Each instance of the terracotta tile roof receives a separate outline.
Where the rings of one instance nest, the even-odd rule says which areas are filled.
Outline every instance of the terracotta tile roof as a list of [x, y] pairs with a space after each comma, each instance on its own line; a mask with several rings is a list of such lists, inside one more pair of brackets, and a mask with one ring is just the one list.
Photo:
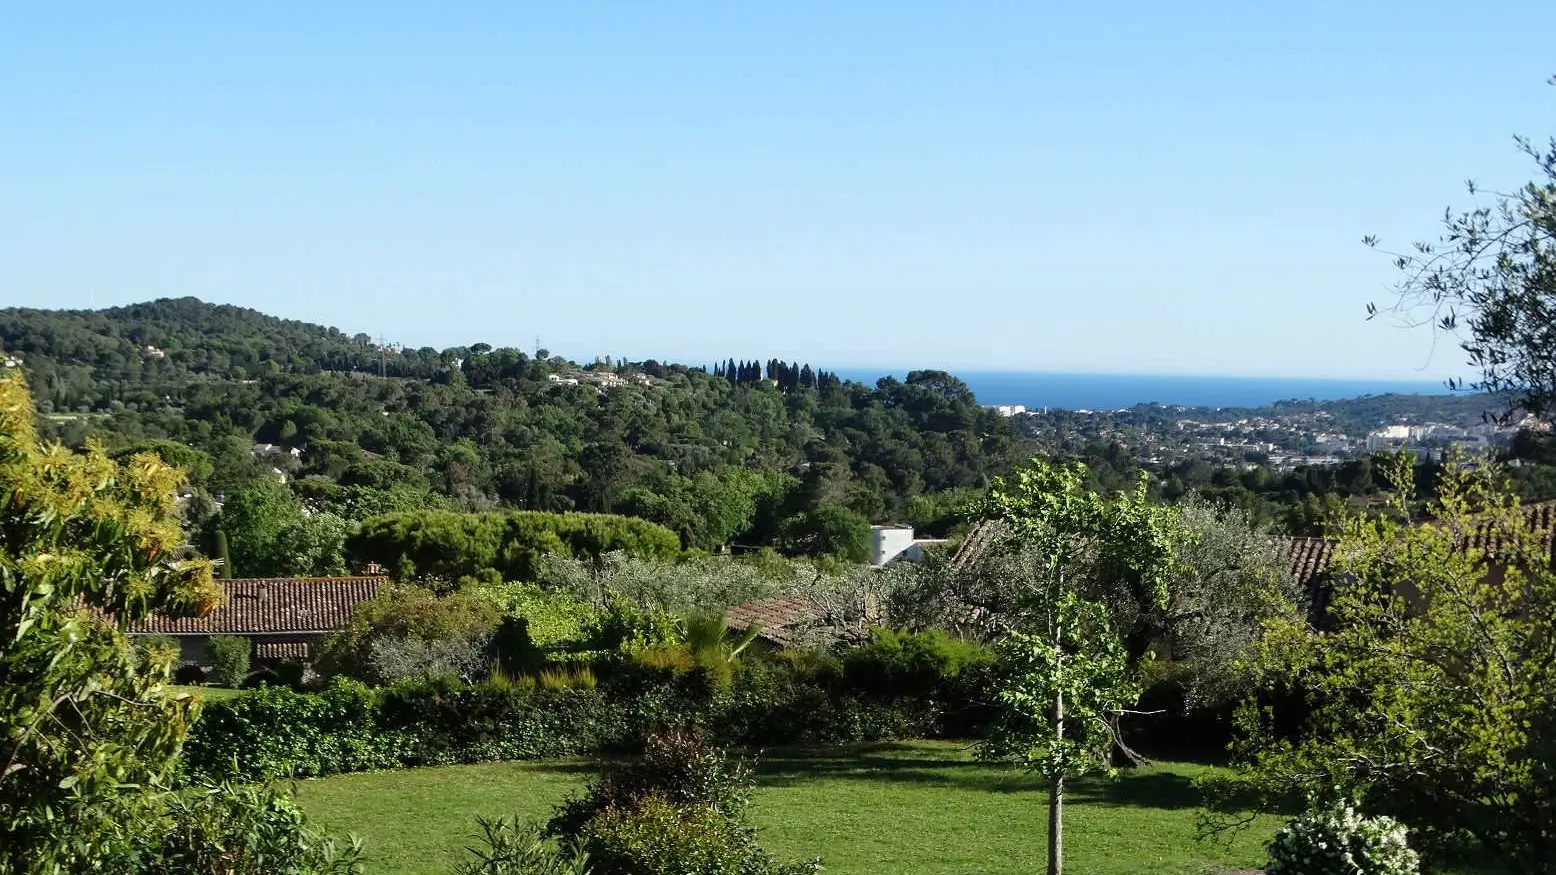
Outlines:
[[777, 596], [733, 607], [726, 613], [727, 624], [731, 629], [742, 630], [754, 624], [761, 627], [757, 637], [785, 646], [792, 644], [795, 636], [817, 619], [817, 609], [806, 599], [787, 596]]
[[284, 660], [309, 661], [311, 657], [311, 649], [308, 642], [266, 642], [257, 644], [255, 648], [255, 658], [263, 660]]
[[[1549, 546], [1556, 532], [1556, 502], [1542, 502], [1523, 506], [1525, 522], [1531, 534], [1541, 538]], [[1469, 544], [1472, 548], [1494, 550], [1501, 545], [1503, 533], [1490, 524], [1479, 527], [1469, 538]]]
[[1335, 541], [1313, 537], [1283, 537], [1276, 540], [1276, 549], [1289, 563], [1290, 572], [1297, 582], [1305, 588], [1309, 588], [1322, 577], [1328, 566], [1337, 545]]
[[207, 616], [198, 618], [174, 618], [153, 616], [131, 624], [130, 633], [181, 635], [314, 633], [331, 631], [343, 627], [358, 604], [375, 598], [388, 582], [384, 577], [233, 579], [219, 582], [224, 591], [223, 603]]

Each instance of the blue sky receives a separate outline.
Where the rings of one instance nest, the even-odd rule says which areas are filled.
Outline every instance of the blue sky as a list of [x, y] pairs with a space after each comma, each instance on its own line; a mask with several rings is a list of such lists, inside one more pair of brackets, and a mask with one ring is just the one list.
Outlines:
[[1387, 296], [1389, 260], [1358, 242], [1370, 232], [1397, 246], [1434, 232], [1444, 206], [1467, 204], [1463, 180], [1510, 188], [1531, 177], [1510, 136], [1554, 134], [1556, 3], [1367, 3], [673, 3], [335, 3], [13, 4], [0, 11], [0, 265], [4, 305], [88, 307], [189, 294], [421, 345], [542, 345], [578, 359], [607, 354], [697, 361], [778, 356], [826, 365], [1418, 378], [1458, 374], [1462, 357], [1424, 334], [1364, 321], [1364, 303]]

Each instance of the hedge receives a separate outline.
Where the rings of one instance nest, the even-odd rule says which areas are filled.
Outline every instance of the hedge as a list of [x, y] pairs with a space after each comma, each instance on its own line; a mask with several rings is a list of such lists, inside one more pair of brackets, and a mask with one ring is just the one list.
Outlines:
[[541, 558], [552, 554], [591, 559], [615, 550], [648, 560], [673, 561], [681, 556], [680, 538], [667, 528], [644, 520], [619, 515], [525, 511], [470, 513], [422, 509], [367, 518], [346, 545], [357, 561], [380, 563], [401, 579], [423, 578], [451, 581], [495, 576], [503, 580], [535, 580]]
[[260, 779], [491, 760], [527, 760], [592, 754], [622, 749], [637, 735], [648, 729], [700, 727], [721, 744], [741, 746], [859, 742], [897, 738], [967, 736], [968, 703], [941, 699], [938, 692], [910, 698], [851, 688], [837, 659], [818, 656], [787, 656], [744, 662], [726, 690], [704, 671], [649, 667], [624, 657], [596, 665], [598, 686], [551, 690], [539, 684], [483, 684], [421, 683], [374, 690], [354, 681], [338, 680], [321, 693], [268, 687], [237, 698], [207, 704], [185, 747], [184, 762], [187, 777]]

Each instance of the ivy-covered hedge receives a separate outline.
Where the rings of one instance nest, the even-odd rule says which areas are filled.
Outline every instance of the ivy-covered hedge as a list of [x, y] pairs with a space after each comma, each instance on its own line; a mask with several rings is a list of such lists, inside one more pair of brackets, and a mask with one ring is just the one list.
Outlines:
[[379, 563], [400, 579], [439, 579], [453, 582], [465, 578], [508, 580], [535, 580], [541, 558], [550, 555], [593, 558], [616, 550], [645, 560], [674, 561], [682, 554], [679, 537], [665, 527], [636, 518], [606, 514], [513, 511], [478, 513], [425, 510], [389, 514], [366, 519], [346, 547], [358, 561]]
[[[590, 754], [617, 749], [646, 730], [697, 727], [722, 744], [742, 747], [976, 735], [978, 707], [987, 697], [973, 685], [936, 684], [905, 695], [854, 686], [839, 659], [819, 654], [788, 653], [742, 662], [727, 687], [705, 669], [653, 666], [625, 656], [597, 664], [598, 684], [558, 689], [535, 683], [478, 684], [422, 683], [378, 689], [339, 679], [321, 693], [268, 688], [206, 706], [185, 747], [185, 768], [189, 777], [256, 779], [506, 759], [537, 759]], [[885, 647], [888, 660], [899, 649], [893, 644]]]
[[236, 698], [207, 704], [184, 748], [184, 773], [191, 778], [235, 778], [250, 780], [505, 759], [540, 759], [597, 752], [623, 735], [622, 713], [595, 690], [425, 684], [379, 690], [341, 679], [322, 692], [301, 692], [268, 686]]

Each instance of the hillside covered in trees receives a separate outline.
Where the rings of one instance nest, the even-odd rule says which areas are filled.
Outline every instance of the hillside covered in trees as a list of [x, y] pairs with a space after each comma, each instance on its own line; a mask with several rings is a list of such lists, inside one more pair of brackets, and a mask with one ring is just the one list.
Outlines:
[[652, 361], [576, 363], [547, 354], [480, 344], [441, 350], [384, 345], [364, 336], [185, 297], [96, 311], [0, 310], [0, 345], [26, 371], [47, 428], [70, 444], [97, 437], [115, 451], [152, 448], [192, 473], [196, 520], [203, 504], [236, 496], [258, 482], [285, 479], [300, 506], [358, 520], [379, 513], [424, 508], [611, 512], [641, 517], [670, 527], [688, 548], [709, 549], [732, 542], [792, 549], [835, 543], [838, 530], [856, 532], [863, 521], [911, 521], [934, 530], [955, 502], [1029, 454], [1031, 446], [1002, 418], [981, 407], [963, 382], [941, 371], [920, 371], [871, 386], [845, 381], [807, 364], [731, 359], [710, 369]]

